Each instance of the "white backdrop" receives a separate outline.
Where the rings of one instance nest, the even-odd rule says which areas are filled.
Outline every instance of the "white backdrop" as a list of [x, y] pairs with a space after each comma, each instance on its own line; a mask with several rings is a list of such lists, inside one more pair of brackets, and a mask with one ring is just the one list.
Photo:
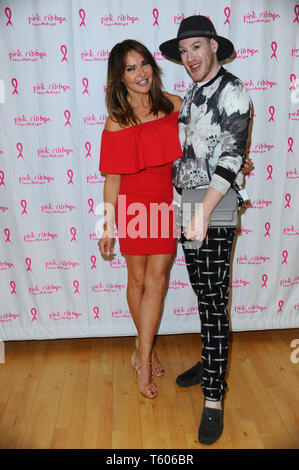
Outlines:
[[[139, 39], [152, 51], [163, 71], [164, 86], [167, 91], [183, 96], [191, 82], [182, 67], [166, 61], [159, 52], [159, 43], [176, 36], [181, 19], [196, 13], [211, 17], [219, 34], [229, 37], [235, 45], [237, 56], [225, 67], [243, 80], [251, 95], [254, 105], [253, 129], [249, 152], [255, 167], [245, 183], [253, 205], [242, 217], [236, 244], [231, 283], [231, 318], [233, 330], [245, 330], [299, 327], [298, 209], [299, 147], [299, 4], [291, 0], [150, 0], [143, 2], [136, 0], [86, 0], [18, 1], [0, 1], [0, 57], [1, 61], [0, 102], [0, 287], [1, 291], [0, 320], [1, 340], [9, 340], [128, 335], [136, 333], [126, 302], [126, 272], [124, 259], [116, 246], [116, 257], [111, 261], [101, 258], [97, 244], [97, 222], [101, 205], [104, 179], [98, 171], [101, 134], [107, 117], [104, 99], [108, 55], [115, 43], [127, 38]], [[159, 334], [200, 332], [196, 300], [189, 284], [182, 250], [180, 245], [172, 269]]]

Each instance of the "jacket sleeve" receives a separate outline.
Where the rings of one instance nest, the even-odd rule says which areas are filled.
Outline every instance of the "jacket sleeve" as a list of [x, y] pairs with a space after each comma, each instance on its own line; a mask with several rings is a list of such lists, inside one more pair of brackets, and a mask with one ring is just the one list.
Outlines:
[[221, 154], [216, 168], [211, 180], [210, 185], [224, 194], [227, 192], [231, 184], [235, 179], [239, 171], [246, 156], [245, 154], [250, 120], [252, 103], [244, 84], [238, 79], [233, 82], [228, 84], [222, 91], [220, 99], [220, 117], [221, 139]]

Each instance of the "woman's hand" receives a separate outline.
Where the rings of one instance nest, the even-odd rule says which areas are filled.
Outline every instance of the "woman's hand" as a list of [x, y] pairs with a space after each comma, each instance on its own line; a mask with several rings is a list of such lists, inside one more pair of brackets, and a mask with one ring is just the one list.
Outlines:
[[115, 238], [114, 233], [113, 225], [110, 223], [105, 223], [104, 226], [104, 231], [101, 237], [98, 242], [98, 245], [102, 256], [109, 256], [114, 253]]
[[109, 256], [113, 254], [113, 250], [115, 242], [114, 229], [115, 213], [115, 209], [117, 202], [120, 186], [121, 179], [121, 175], [111, 174], [106, 174], [103, 194], [104, 198], [104, 221], [103, 227], [104, 231], [101, 237], [98, 242], [98, 244], [101, 254], [105, 256]]
[[252, 170], [254, 166], [253, 162], [252, 161], [249, 157], [246, 157], [246, 158], [242, 171], [245, 176], [249, 175]]

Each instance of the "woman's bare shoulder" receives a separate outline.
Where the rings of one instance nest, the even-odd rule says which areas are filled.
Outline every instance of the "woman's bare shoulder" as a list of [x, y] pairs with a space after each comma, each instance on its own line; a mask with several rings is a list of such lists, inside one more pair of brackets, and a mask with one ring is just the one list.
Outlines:
[[118, 131], [122, 129], [118, 122], [114, 120], [109, 116], [106, 121], [104, 129], [108, 131], [109, 131], [113, 132]]
[[168, 93], [165, 93], [166, 97], [173, 103], [174, 107], [174, 112], [179, 111], [182, 105], [183, 100], [177, 95], [172, 94]]

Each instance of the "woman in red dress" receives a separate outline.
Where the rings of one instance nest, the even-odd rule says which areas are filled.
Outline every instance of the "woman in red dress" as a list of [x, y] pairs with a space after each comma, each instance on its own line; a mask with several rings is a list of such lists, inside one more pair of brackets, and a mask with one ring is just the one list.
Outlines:
[[100, 165], [100, 171], [106, 175], [104, 189], [105, 217], [104, 232], [99, 241], [99, 247], [102, 255], [109, 255], [113, 252], [114, 240], [114, 222], [117, 226], [120, 249], [126, 260], [128, 276], [127, 289], [127, 302], [138, 333], [137, 349], [132, 357], [133, 365], [139, 375], [139, 392], [147, 398], [157, 397], [157, 388], [151, 375], [163, 375], [164, 370], [156, 355], [153, 344], [162, 308], [162, 303], [167, 287], [169, 271], [176, 249], [176, 238], [174, 232], [174, 213], [172, 203], [173, 193], [171, 177], [173, 162], [181, 156], [181, 150], [178, 134], [178, 113], [182, 102], [179, 97], [163, 92], [159, 68], [152, 55], [145, 46], [135, 40], [127, 40], [115, 45], [109, 56], [106, 101], [109, 116], [102, 134]]

